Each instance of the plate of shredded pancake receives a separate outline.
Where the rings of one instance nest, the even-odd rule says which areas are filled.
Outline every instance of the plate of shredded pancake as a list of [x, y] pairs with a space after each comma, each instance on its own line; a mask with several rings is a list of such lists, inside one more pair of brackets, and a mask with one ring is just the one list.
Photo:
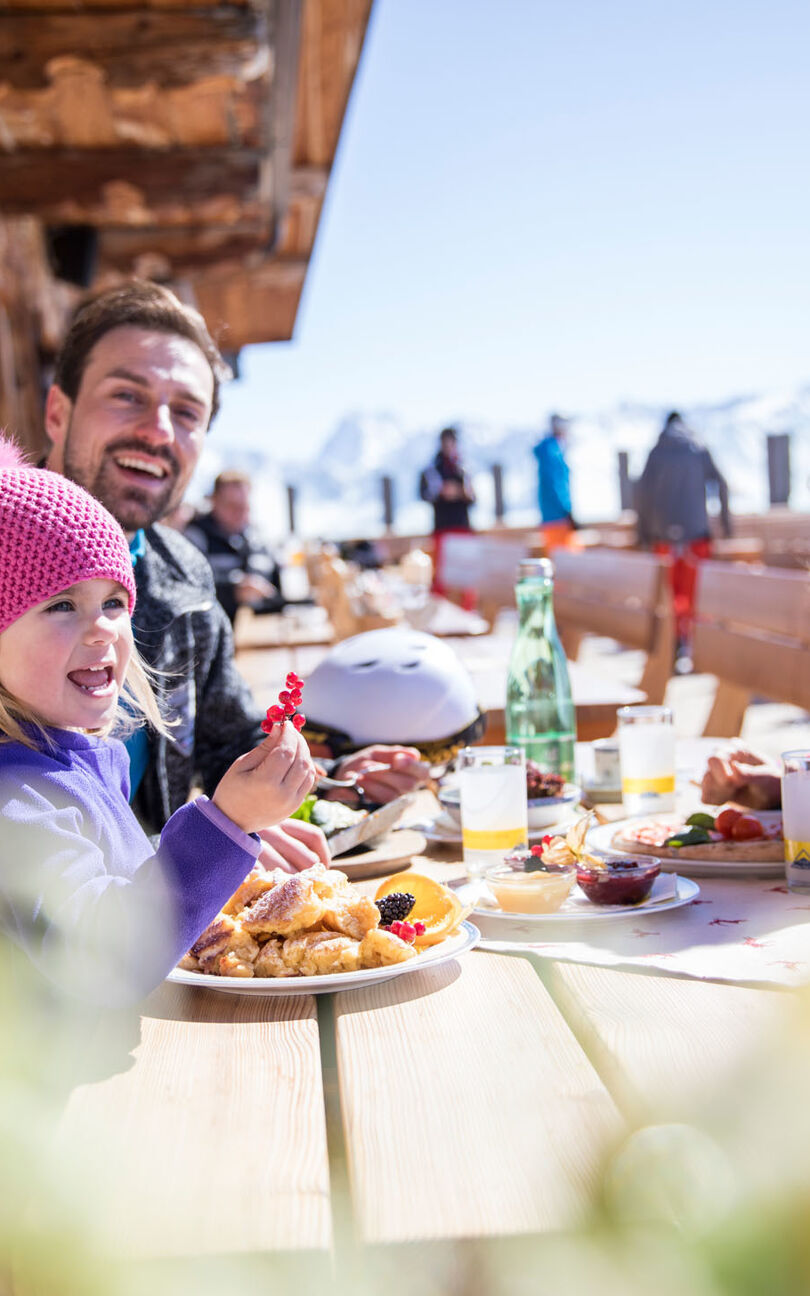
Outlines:
[[[169, 976], [171, 982], [234, 993], [272, 995], [327, 993], [372, 983], [448, 960], [472, 948], [481, 936], [447, 888], [429, 884], [449, 896], [447, 911], [439, 917], [426, 912], [426, 922], [385, 922], [386, 909], [350, 882], [343, 872], [320, 865], [293, 875], [278, 869], [266, 870], [257, 861], [247, 878]], [[398, 898], [391, 913], [400, 912]]]

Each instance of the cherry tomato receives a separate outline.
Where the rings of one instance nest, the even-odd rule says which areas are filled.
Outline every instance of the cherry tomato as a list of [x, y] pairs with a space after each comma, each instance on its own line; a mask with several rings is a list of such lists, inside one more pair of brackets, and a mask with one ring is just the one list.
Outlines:
[[729, 838], [733, 836], [733, 828], [736, 822], [743, 816], [741, 812], [731, 808], [720, 811], [715, 820], [715, 830], [720, 832], [725, 838]]
[[731, 839], [741, 841], [759, 838], [764, 836], [764, 830], [763, 826], [755, 816], [749, 815], [740, 815], [732, 827], [731, 832]]

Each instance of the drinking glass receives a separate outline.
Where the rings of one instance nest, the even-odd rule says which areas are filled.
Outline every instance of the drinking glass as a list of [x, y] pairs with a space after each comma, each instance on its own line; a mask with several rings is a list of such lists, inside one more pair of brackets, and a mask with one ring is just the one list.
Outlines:
[[783, 753], [782, 795], [782, 813], [785, 844], [786, 876], [788, 889], [795, 892], [810, 893], [810, 750], [796, 750]]
[[620, 757], [618, 740], [612, 738], [596, 740], [591, 743], [591, 748], [593, 756], [593, 778], [594, 784], [612, 788], [618, 787], [620, 783]]
[[628, 814], [633, 815], [673, 811], [675, 807], [675, 739], [672, 710], [662, 706], [629, 706], [618, 709], [618, 728], [623, 804]]
[[525, 759], [523, 749], [516, 746], [470, 747], [462, 749], [457, 758], [464, 864], [470, 878], [481, 878], [487, 868], [501, 861], [505, 852], [528, 841], [527, 801]]

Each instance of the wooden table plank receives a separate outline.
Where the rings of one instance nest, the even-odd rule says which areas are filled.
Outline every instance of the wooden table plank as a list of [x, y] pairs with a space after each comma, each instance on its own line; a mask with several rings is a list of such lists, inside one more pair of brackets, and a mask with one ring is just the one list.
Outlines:
[[648, 975], [578, 964], [556, 963], [549, 967], [549, 985], [553, 996], [622, 1109], [636, 1117], [682, 1117], [714, 1092], [719, 1096], [745, 1060], [765, 1047], [771, 1033], [778, 1034], [792, 1008], [791, 997], [774, 991], [655, 975]]
[[523, 960], [473, 952], [457, 962], [336, 997], [336, 1049], [347, 1156], [359, 1233], [366, 1243], [516, 1234], [572, 1227], [583, 1216], [604, 1147], [621, 1128], [616, 1108], [529, 963]]
[[95, 1186], [101, 1230], [114, 1240], [117, 1253], [155, 1257], [329, 1248], [331, 1241], [328, 1164], [318, 1031], [313, 997], [246, 997], [163, 984], [145, 1004], [133, 1067], [98, 1083], [80, 1086], [72, 1093], [58, 1134], [65, 1148], [62, 1164], [71, 1166], [79, 1183]]

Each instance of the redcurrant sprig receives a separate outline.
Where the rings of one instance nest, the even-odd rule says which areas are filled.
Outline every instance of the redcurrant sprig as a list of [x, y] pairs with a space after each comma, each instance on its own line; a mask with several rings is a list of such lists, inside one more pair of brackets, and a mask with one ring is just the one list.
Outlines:
[[285, 680], [286, 688], [278, 694], [278, 704], [272, 705], [268, 708], [266, 719], [262, 723], [262, 731], [267, 734], [271, 733], [274, 723], [283, 723], [288, 719], [299, 732], [305, 723], [305, 716], [296, 709], [301, 705], [304, 682], [295, 672], [289, 672]]

